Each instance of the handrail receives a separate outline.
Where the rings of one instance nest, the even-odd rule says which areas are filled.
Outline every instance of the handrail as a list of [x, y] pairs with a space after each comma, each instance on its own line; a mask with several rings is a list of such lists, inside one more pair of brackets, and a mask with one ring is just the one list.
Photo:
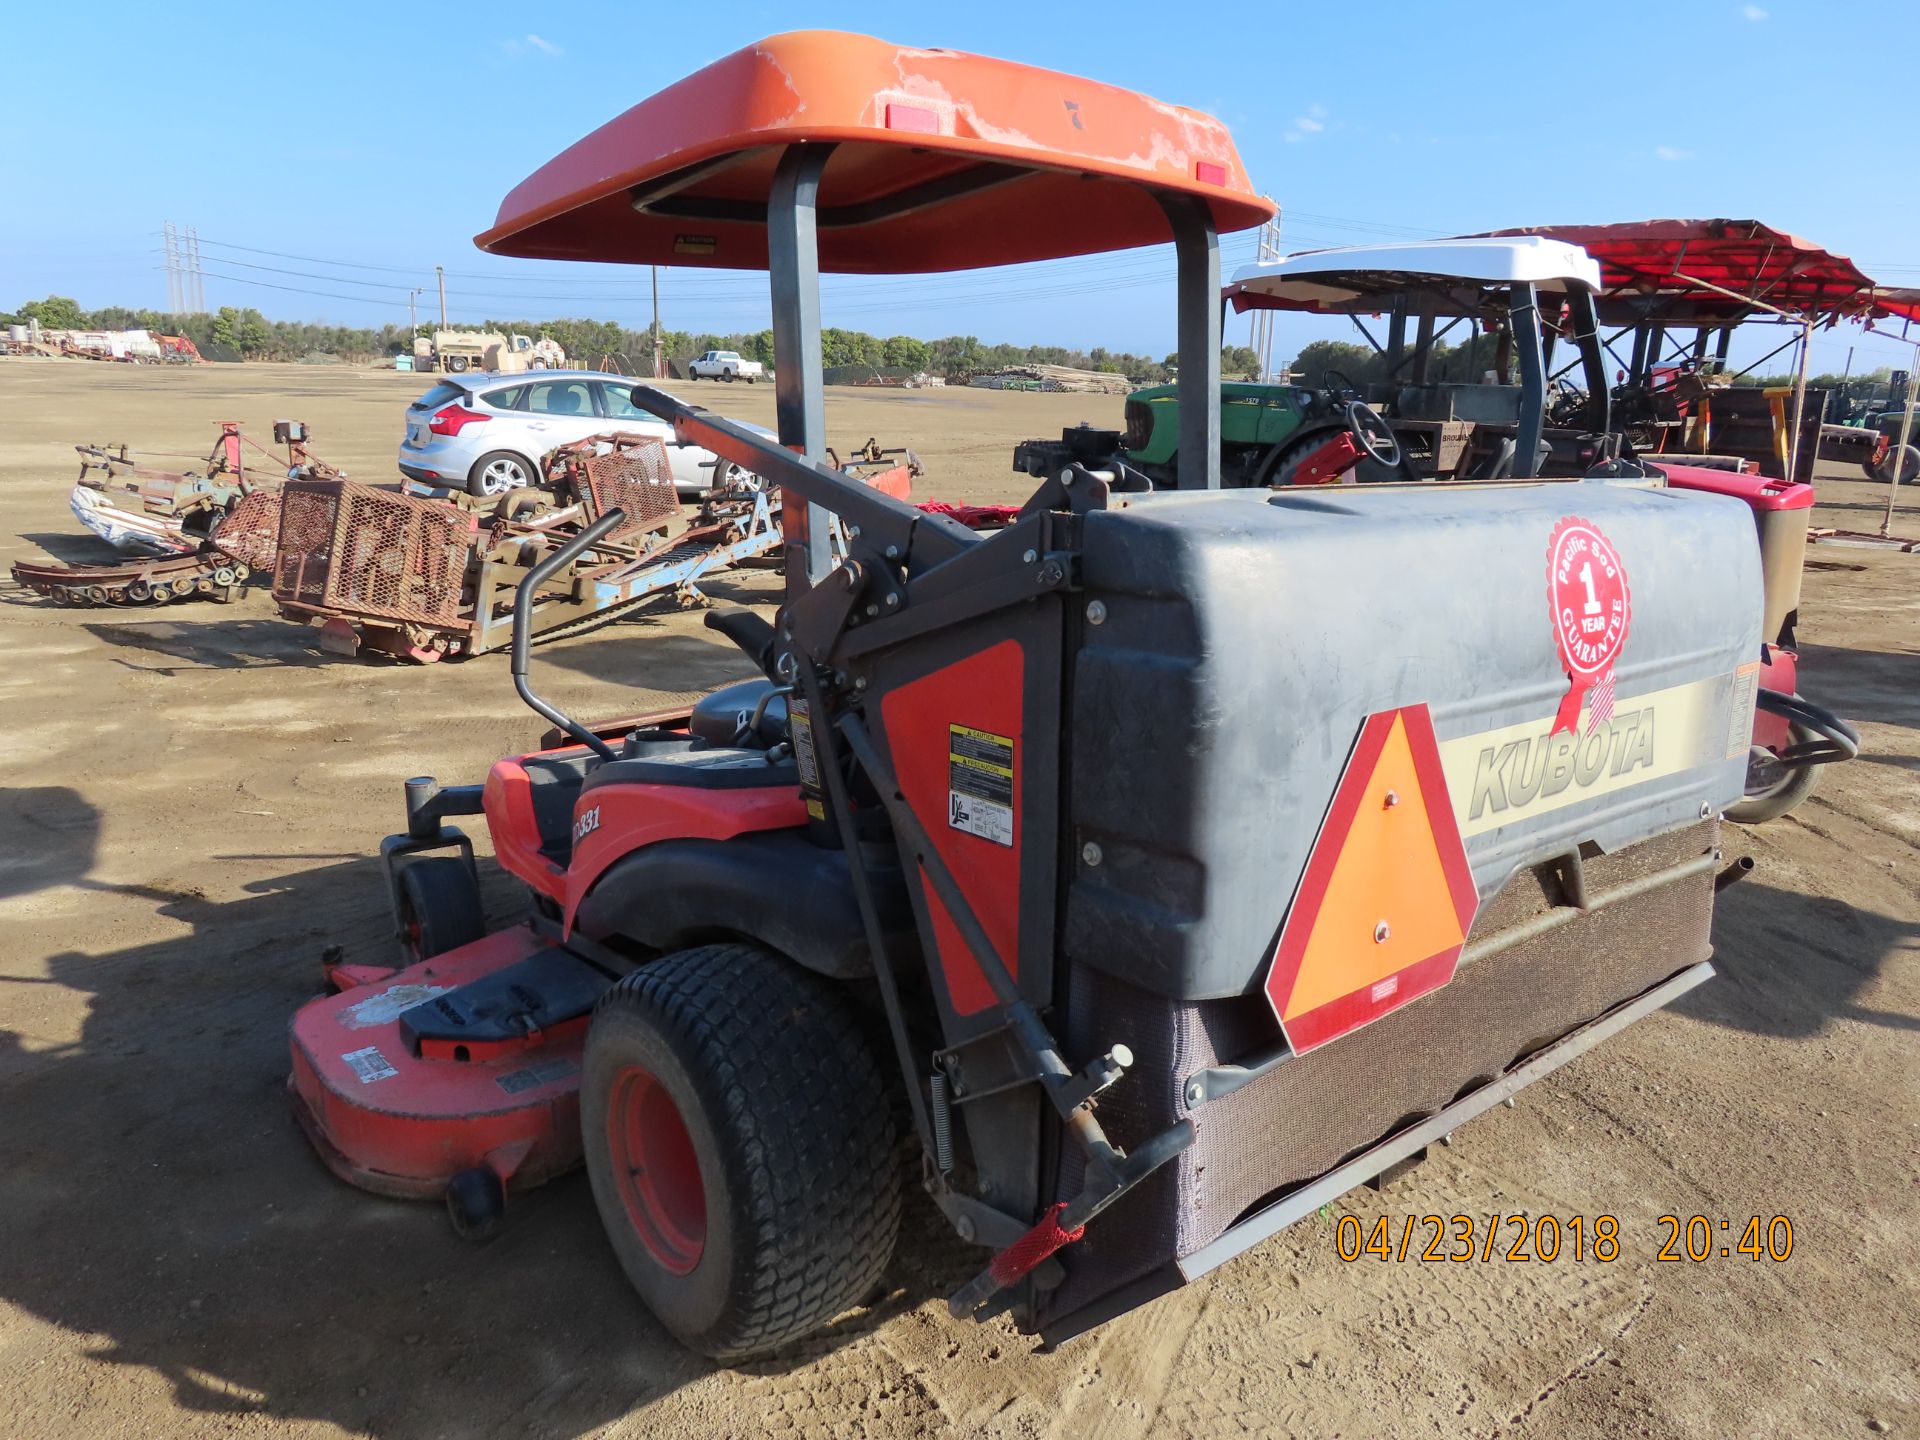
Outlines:
[[533, 599], [537, 590], [557, 571], [576, 560], [578, 556], [627, 520], [625, 511], [616, 506], [531, 569], [516, 589], [511, 648], [511, 671], [516, 691], [524, 704], [608, 761], [616, 758], [616, 752], [596, 734], [563, 713], [534, 692], [527, 679]]
[[631, 393], [632, 403], [672, 425], [681, 441], [699, 445], [837, 515], [851, 527], [856, 527], [889, 559], [930, 567], [982, 543], [983, 536], [945, 517], [925, 513], [835, 469], [795, 453], [740, 424], [691, 405], [652, 385], [636, 384]]

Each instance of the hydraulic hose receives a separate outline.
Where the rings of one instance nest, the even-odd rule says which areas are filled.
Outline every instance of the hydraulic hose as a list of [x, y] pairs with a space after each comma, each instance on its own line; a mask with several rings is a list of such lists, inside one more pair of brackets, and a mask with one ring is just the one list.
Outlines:
[[1761, 687], [1756, 697], [1756, 708], [1780, 716], [1817, 734], [1820, 740], [1790, 745], [1776, 755], [1777, 762], [1789, 767], [1832, 763], [1853, 759], [1859, 754], [1860, 738], [1855, 728], [1829, 711], [1798, 696]]

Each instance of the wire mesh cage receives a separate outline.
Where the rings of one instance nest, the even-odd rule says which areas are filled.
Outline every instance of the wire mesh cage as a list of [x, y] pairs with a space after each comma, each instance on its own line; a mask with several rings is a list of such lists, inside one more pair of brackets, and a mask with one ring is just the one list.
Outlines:
[[211, 538], [218, 549], [257, 570], [267, 571], [274, 565], [281, 518], [281, 496], [278, 490], [256, 489], [243, 496], [231, 511], [214, 526]]
[[284, 488], [273, 592], [277, 600], [364, 616], [446, 626], [465, 624], [461, 598], [478, 531], [473, 517], [456, 506], [399, 495], [346, 481], [291, 482]]
[[678, 513], [679, 503], [665, 445], [659, 438], [618, 434], [605, 453], [581, 455], [577, 462], [584, 473], [583, 493], [590, 511], [589, 522], [617, 507], [626, 511], [627, 521], [608, 535], [616, 541], [639, 533], [667, 530]]

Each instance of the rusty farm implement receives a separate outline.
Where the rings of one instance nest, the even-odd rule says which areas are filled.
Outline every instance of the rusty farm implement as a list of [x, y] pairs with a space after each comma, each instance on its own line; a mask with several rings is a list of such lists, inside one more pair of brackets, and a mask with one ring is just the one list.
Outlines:
[[[251, 579], [271, 568], [279, 520], [282, 477], [316, 480], [339, 478], [339, 473], [308, 451], [309, 431], [301, 421], [280, 421], [274, 426], [274, 440], [286, 448], [285, 460], [245, 436], [238, 422], [222, 422], [220, 437], [202, 470], [171, 471], [139, 465], [127, 446], [75, 446], [83, 462], [69, 505], [87, 530], [130, 557], [122, 561], [90, 564], [21, 561], [11, 567], [15, 582], [58, 603], [74, 605], [150, 605], [191, 598], [231, 602]], [[249, 446], [274, 462], [264, 475], [258, 462], [249, 474], [245, 449]]]
[[[475, 505], [449, 497], [394, 492], [340, 480], [295, 481], [286, 486], [273, 573], [273, 595], [284, 616], [321, 627], [320, 647], [350, 656], [368, 650], [419, 663], [506, 649], [512, 640], [516, 593], [530, 573], [589, 527], [618, 510], [623, 518], [540, 583], [532, 599], [531, 638], [534, 644], [585, 633], [670, 595], [684, 605], [705, 603], [699, 581], [728, 567], [777, 563], [782, 537], [777, 501], [755, 475], [733, 469], [689, 511], [678, 501], [664, 443], [654, 437], [612, 432], [560, 447], [546, 457], [542, 483]], [[907, 452], [882, 452], [872, 441], [849, 458], [843, 472], [902, 496], [919, 465]]]

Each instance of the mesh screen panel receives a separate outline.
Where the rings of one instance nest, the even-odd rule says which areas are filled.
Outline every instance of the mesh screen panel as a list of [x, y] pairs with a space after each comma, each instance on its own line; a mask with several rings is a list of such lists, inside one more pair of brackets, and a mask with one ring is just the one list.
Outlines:
[[[1100, 1119], [1115, 1142], [1130, 1148], [1189, 1115], [1196, 1126], [1196, 1142], [1091, 1224], [1084, 1241], [1061, 1254], [1068, 1281], [1042, 1301], [1041, 1324], [1057, 1319], [1174, 1259], [1195, 1252], [1259, 1206], [1508, 1069], [1526, 1056], [1709, 954], [1713, 877], [1710, 870], [1597, 911], [1461, 968], [1450, 984], [1193, 1112], [1184, 1106], [1181, 1083], [1192, 1071], [1239, 1059], [1278, 1038], [1278, 1027], [1263, 996], [1190, 1004], [1152, 995], [1091, 967], [1074, 967], [1066, 1038], [1070, 1055], [1092, 1056], [1123, 1040], [1137, 1059], [1127, 1079], [1101, 1097]], [[1587, 863], [1587, 884], [1596, 892], [1703, 854], [1714, 847], [1711, 821]], [[1472, 938], [1482, 940], [1547, 909], [1559, 898], [1551, 880], [1524, 870], [1480, 912]], [[1081, 1184], [1078, 1151], [1065, 1143], [1058, 1198], [1067, 1199]]]
[[642, 532], [663, 529], [678, 515], [679, 505], [665, 445], [654, 437], [623, 438], [608, 454], [589, 456], [582, 463], [594, 518], [616, 507], [624, 509], [628, 519], [608, 536], [615, 540]]
[[273, 592], [275, 599], [316, 606], [325, 602], [339, 498], [337, 484], [291, 482], [282, 491], [281, 520], [275, 545]]
[[256, 489], [242, 497], [232, 511], [215, 526], [211, 537], [218, 549], [258, 570], [266, 571], [274, 565], [280, 520], [281, 498], [279, 491]]

